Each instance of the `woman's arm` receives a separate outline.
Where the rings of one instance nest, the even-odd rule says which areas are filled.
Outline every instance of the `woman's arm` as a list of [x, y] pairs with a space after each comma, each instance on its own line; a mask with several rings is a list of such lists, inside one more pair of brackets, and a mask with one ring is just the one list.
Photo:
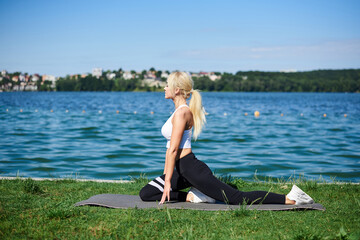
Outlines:
[[160, 204], [164, 203], [166, 198], [170, 201], [170, 195], [171, 181], [170, 183], [173, 173], [173, 172], [175, 165], [176, 157], [178, 153], [179, 146], [185, 129], [187, 121], [186, 122], [187, 115], [189, 112], [184, 109], [179, 109], [174, 115], [172, 125], [173, 123], [173, 126], [170, 143], [170, 148], [168, 148], [166, 156], [165, 167], [164, 171], [165, 177], [165, 183], [163, 195]]
[[167, 158], [168, 160], [168, 154], [169, 150], [168, 152], [169, 149], [167, 149], [165, 159], [164, 171], [163, 174], [166, 174], [167, 162], [168, 162]]

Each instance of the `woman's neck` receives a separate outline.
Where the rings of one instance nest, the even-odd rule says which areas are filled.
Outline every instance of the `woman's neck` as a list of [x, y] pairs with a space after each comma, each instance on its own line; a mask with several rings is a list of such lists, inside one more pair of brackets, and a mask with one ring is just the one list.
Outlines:
[[184, 98], [174, 98], [173, 101], [175, 106], [175, 110], [176, 109], [180, 106], [185, 104], [186, 106], [186, 99]]

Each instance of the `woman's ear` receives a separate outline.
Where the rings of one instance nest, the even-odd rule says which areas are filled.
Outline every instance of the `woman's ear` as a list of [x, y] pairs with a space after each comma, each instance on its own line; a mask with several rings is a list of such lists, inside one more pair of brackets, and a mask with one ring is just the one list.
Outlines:
[[180, 88], [178, 87], [176, 87], [174, 92], [176, 96], [177, 95], [180, 94]]

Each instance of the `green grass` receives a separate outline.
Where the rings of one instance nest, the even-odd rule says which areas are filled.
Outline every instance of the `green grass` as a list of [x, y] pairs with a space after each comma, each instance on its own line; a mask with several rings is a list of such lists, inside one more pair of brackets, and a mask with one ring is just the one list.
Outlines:
[[247, 210], [243, 207], [230, 211], [207, 211], [164, 209], [113, 209], [86, 206], [78, 207], [73, 207], [74, 203], [86, 199], [95, 194], [109, 193], [137, 195], [142, 186], [149, 181], [143, 176], [133, 182], [120, 184], [114, 183], [80, 182], [71, 179], [55, 181], [34, 181], [30, 179], [0, 180], [0, 239], [22, 239], [26, 238], [35, 239], [360, 239], [360, 186], [351, 184], [322, 184], [317, 181], [309, 181], [302, 179], [281, 180], [277, 179], [269, 179], [265, 182], [261, 181], [248, 182], [238, 178], [222, 177], [222, 180], [245, 191], [256, 190], [263, 190], [286, 194], [295, 182], [318, 202], [326, 206], [326, 211], [291, 211], [279, 212]]

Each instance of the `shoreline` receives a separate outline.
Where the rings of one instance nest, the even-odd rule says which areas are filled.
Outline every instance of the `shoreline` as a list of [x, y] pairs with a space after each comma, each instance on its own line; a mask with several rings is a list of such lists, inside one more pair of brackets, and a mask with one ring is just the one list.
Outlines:
[[128, 180], [115, 180], [97, 179], [84, 179], [66, 178], [47, 178], [29, 177], [0, 177], [0, 180], [15, 180], [19, 179], [24, 180], [29, 179], [29, 178], [36, 181], [57, 181], [68, 180], [72, 180], [80, 182], [97, 182], [114, 183], [131, 183], [136, 181]]
[[[109, 183], [133, 183], [136, 181], [132, 180], [116, 180], [96, 179], [85, 179], [65, 178], [49, 178], [29, 177], [0, 177], [0, 181], [3, 180], [18, 180], [16, 179], [24, 180], [29, 179], [29, 178], [35, 181], [56, 181], [71, 180], [79, 182], [88, 182]], [[360, 185], [360, 182], [319, 182], [316, 184], [332, 185], [330, 184], [341, 185], [345, 184], [356, 185]], [[264, 183], [264, 184], [268, 183], [275, 184], [286, 184], [290, 182], [287, 182], [283, 183], [279, 182], [272, 182], [260, 181], [260, 183]], [[250, 181], [249, 181], [247, 182], [252, 182]]]

